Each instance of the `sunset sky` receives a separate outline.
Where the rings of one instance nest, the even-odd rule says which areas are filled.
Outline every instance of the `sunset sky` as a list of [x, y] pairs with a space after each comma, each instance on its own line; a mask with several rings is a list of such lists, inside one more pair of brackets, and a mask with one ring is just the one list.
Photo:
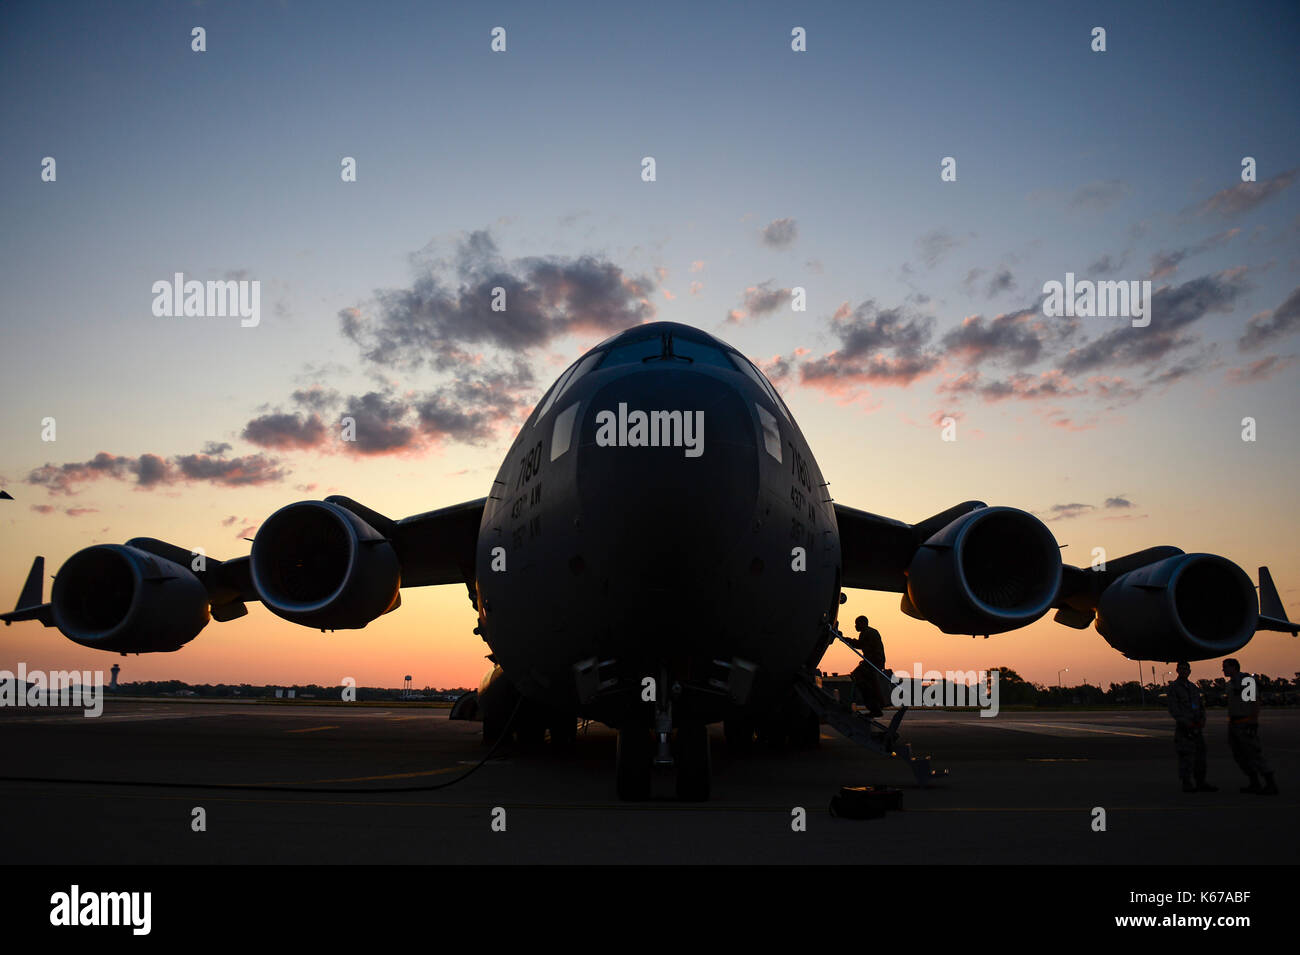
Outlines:
[[[765, 367], [790, 406], [839, 502], [913, 523], [968, 498], [1023, 507], [1047, 520], [1069, 562], [1086, 565], [1098, 545], [1115, 557], [1158, 543], [1223, 554], [1250, 573], [1269, 565], [1293, 620], [1300, 611], [1297, 481], [1300, 447], [1300, 11], [1295, 4], [1063, 5], [792, 5], [406, 4], [7, 4], [0, 8], [0, 281], [5, 289], [0, 477], [14, 501], [0, 501], [0, 602], [14, 600], [35, 553], [52, 573], [81, 546], [150, 535], [221, 558], [241, 556], [263, 518], [290, 501], [342, 493], [394, 518], [483, 496], [519, 424], [558, 372], [593, 343], [642, 320], [682, 321], [722, 337]], [[123, 668], [122, 679], [387, 685], [475, 685], [488, 665], [463, 586], [405, 591], [401, 608], [362, 631], [319, 632], [290, 625], [253, 604], [247, 618], [210, 626], [182, 651], [118, 660], [28, 622], [0, 631], [0, 669]], [[1095, 634], [1044, 621], [986, 641], [945, 635], [898, 612], [898, 596], [852, 591], [843, 615], [869, 614], [899, 670], [1010, 667], [1037, 683], [1126, 681], [1138, 670]], [[261, 320], [154, 316], [152, 285], [174, 275], [261, 281]], [[1043, 283], [1078, 278], [1152, 281], [1153, 321], [1043, 316]], [[1286, 676], [1300, 670], [1300, 640], [1264, 632], [1239, 655], [1245, 669]], [[487, 310], [488, 289], [511, 288], [507, 320]], [[357, 418], [356, 444], [336, 440], [340, 415]], [[855, 661], [836, 647], [822, 665], [845, 673]], [[793, 27], [807, 29], [807, 53], [790, 50]], [[1107, 51], [1090, 50], [1092, 27], [1107, 29]], [[940, 181], [942, 158], [956, 158], [957, 181]], [[944, 416], [957, 420], [957, 441], [939, 440]], [[341, 181], [342, 158], [356, 158], [357, 182]], [[206, 28], [206, 52], [191, 51], [192, 27]], [[1243, 156], [1255, 159], [1257, 182], [1241, 182]], [[807, 311], [791, 310], [793, 287], [807, 289]], [[495, 26], [506, 28], [507, 51], [490, 51]], [[41, 181], [43, 157], [56, 159], [57, 181]], [[657, 181], [642, 181], [642, 157], [655, 158]], [[1242, 441], [1242, 418], [1256, 419], [1257, 441]], [[1192, 677], [1218, 676], [1218, 661], [1203, 661]], [[44, 418], [56, 419], [56, 441], [42, 441]]]

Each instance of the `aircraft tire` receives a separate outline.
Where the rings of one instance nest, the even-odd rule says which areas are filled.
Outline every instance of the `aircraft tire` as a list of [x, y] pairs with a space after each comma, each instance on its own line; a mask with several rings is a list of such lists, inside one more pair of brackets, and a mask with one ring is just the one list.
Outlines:
[[708, 801], [711, 793], [711, 772], [710, 743], [707, 725], [696, 723], [679, 727], [677, 731], [677, 759], [676, 792], [678, 800], [689, 801]]
[[515, 730], [515, 738], [520, 748], [526, 751], [534, 751], [540, 748], [544, 741], [546, 728], [544, 724], [535, 720], [522, 720]]
[[551, 749], [558, 752], [567, 752], [572, 750], [576, 744], [577, 732], [577, 720], [571, 717], [556, 719], [549, 727]]
[[819, 716], [809, 708], [802, 707], [792, 715], [792, 723], [789, 734], [790, 742], [794, 748], [803, 750], [820, 748], [821, 724]]
[[732, 718], [724, 721], [724, 733], [727, 749], [733, 754], [742, 756], [752, 754], [754, 738], [754, 727], [751, 721], [741, 718]]
[[618, 730], [616, 754], [616, 788], [618, 798], [623, 801], [642, 801], [649, 798], [651, 789], [652, 751], [651, 735], [645, 727], [629, 727]]

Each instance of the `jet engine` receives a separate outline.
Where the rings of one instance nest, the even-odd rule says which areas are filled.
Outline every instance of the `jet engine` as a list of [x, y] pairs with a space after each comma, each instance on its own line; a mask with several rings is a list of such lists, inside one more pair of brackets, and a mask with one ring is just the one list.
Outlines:
[[1109, 644], [1130, 659], [1167, 661], [1203, 659], [1231, 654], [1249, 642], [1256, 630], [1259, 610], [1254, 587], [1248, 575], [1234, 563], [1217, 555], [1197, 553], [1171, 557], [1126, 573], [1107, 586], [1098, 602], [1096, 628]]
[[205, 587], [187, 567], [128, 545], [101, 544], [86, 548], [72, 555], [61, 567], [52, 586], [51, 611], [56, 627], [73, 642], [96, 649], [128, 653], [175, 651], [195, 637], [209, 621], [209, 596]]
[[268, 518], [255, 536], [250, 555], [250, 577], [265, 606], [276, 614], [292, 622], [325, 630], [361, 628], [398, 605], [401, 577], [399, 561], [391, 543], [355, 513], [330, 501], [303, 501], [283, 507]]
[[1029, 624], [1046, 613], [1059, 591], [1063, 568], [1056, 540], [1043, 523], [1027, 512], [1007, 507], [986, 507], [969, 512], [944, 527], [918, 548], [908, 570], [904, 609], [948, 633], [989, 634], [1009, 631]]

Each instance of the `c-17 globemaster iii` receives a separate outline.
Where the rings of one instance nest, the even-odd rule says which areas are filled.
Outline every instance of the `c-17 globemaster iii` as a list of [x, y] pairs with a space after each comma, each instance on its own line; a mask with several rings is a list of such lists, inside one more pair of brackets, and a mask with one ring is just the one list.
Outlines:
[[1194, 660], [1227, 655], [1246, 645], [1258, 630], [1295, 631], [1264, 568], [1258, 601], [1248, 574], [1224, 557], [1160, 546], [1109, 561], [1103, 570], [1065, 565], [1050, 529], [1027, 511], [968, 500], [913, 525], [834, 502], [807, 441], [770, 381], [746, 358], [717, 338], [686, 325], [662, 322], [638, 325], [595, 346], [561, 374], [523, 424], [486, 497], [395, 521], [342, 495], [288, 504], [261, 524], [248, 556], [194, 566], [189, 550], [148, 537], [88, 547], [69, 557], [55, 577], [50, 602], [42, 602], [42, 560], [38, 557], [9, 622], [36, 619], [86, 647], [122, 653], [177, 651], [214, 619], [231, 622], [257, 600], [283, 619], [324, 630], [358, 629], [399, 607], [402, 586], [465, 585], [494, 665], [475, 699], [486, 737], [571, 739], [580, 717], [617, 728], [616, 780], [620, 798], [646, 798], [654, 765], [675, 765], [678, 796], [707, 799], [710, 787], [708, 724], [723, 721], [728, 741], [746, 745], [757, 728], [815, 743], [819, 720], [815, 668], [837, 634], [844, 588], [900, 592], [903, 611], [951, 634], [997, 634], [1024, 627], [1054, 609], [1057, 622], [1082, 630], [1092, 624], [1112, 647], [1131, 659]]

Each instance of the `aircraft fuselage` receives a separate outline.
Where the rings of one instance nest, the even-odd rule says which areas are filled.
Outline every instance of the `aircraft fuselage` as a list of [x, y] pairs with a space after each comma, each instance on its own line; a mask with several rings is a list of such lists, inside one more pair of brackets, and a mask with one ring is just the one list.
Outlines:
[[[483, 514], [475, 563], [481, 631], [506, 675], [528, 700], [619, 726], [645, 719], [644, 679], [668, 680], [680, 719], [712, 723], [743, 707], [766, 707], [788, 692], [796, 671], [821, 659], [839, 603], [840, 549], [833, 505], [807, 441], [779, 397], [743, 356], [699, 331], [667, 322], [629, 330], [585, 354], [559, 379], [525, 423], [497, 475]], [[753, 688], [740, 699], [723, 688], [735, 666], [753, 670]], [[599, 665], [597, 694], [574, 671], [592, 660]]]

